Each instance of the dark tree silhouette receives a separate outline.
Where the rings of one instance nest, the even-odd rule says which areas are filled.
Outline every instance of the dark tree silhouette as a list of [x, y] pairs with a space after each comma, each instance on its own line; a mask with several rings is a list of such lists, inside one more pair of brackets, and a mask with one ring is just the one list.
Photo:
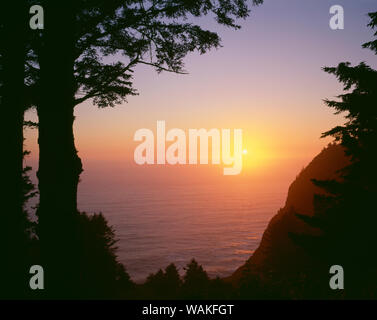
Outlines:
[[25, 249], [24, 245], [26, 240], [24, 227], [25, 217], [23, 209], [23, 190], [24, 186], [23, 173], [23, 117], [26, 103], [24, 99], [25, 87], [24, 79], [26, 74], [24, 64], [27, 50], [26, 45], [28, 34], [26, 1], [13, 2], [7, 3], [3, 1], [0, 6], [0, 102], [2, 113], [1, 137], [3, 137], [2, 154], [2, 183], [3, 187], [2, 196], [1, 220], [2, 230], [0, 234], [0, 250], [2, 258], [0, 269], [1, 274], [6, 275], [0, 291], [0, 296], [4, 293], [9, 297], [17, 297], [18, 293], [25, 290], [25, 285], [23, 281]]
[[168, 299], [172, 300], [175, 299], [179, 299], [181, 295], [181, 289], [182, 281], [175, 265], [173, 263], [166, 267], [164, 272], [161, 268], [156, 274], [150, 274], [141, 288], [141, 297], [149, 299]]
[[183, 287], [182, 289], [184, 298], [189, 299], [203, 299], [208, 297], [209, 278], [206, 272], [201, 265], [199, 265], [195, 259], [192, 259], [190, 263], [186, 266], [186, 272], [183, 278]]
[[178, 272], [178, 270], [174, 264], [173, 263], [166, 267], [165, 272], [165, 289], [167, 293], [166, 297], [169, 299], [175, 299], [179, 296], [182, 283], [182, 281]]
[[[323, 285], [328, 288], [328, 281], [325, 276], [331, 265], [341, 265], [346, 269], [348, 295], [373, 297], [373, 290], [368, 291], [368, 283], [375, 287], [377, 271], [377, 257], [375, 253], [377, 246], [377, 236], [376, 232], [377, 220], [376, 212], [377, 182], [377, 173], [376, 169], [377, 157], [377, 71], [363, 63], [353, 67], [348, 63], [341, 63], [335, 68], [323, 68], [326, 72], [335, 75], [344, 86], [345, 93], [339, 96], [340, 101], [324, 100], [328, 106], [335, 109], [337, 114], [346, 113], [347, 122], [342, 126], [338, 126], [323, 134], [324, 137], [331, 136], [344, 147], [346, 154], [351, 158], [351, 164], [340, 172], [340, 181], [312, 181], [326, 191], [326, 195], [316, 195], [314, 199], [315, 213], [313, 217], [297, 215], [311, 226], [321, 231], [320, 236], [299, 235], [295, 234], [291, 235], [295, 242], [305, 247], [307, 251], [322, 262], [323, 269], [317, 272], [323, 272]], [[373, 28], [377, 27], [377, 13], [370, 13], [371, 22], [369, 26]], [[363, 45], [371, 49], [377, 54], [376, 40]]]
[[[45, 29], [34, 34], [29, 66], [37, 75], [38, 80], [33, 89], [39, 120], [39, 167], [38, 171], [40, 202], [38, 210], [39, 222], [39, 236], [44, 246], [43, 250], [55, 278], [50, 280], [58, 286], [64, 286], [68, 290], [74, 290], [77, 274], [74, 267], [69, 261], [79, 259], [80, 254], [77, 250], [78, 233], [77, 224], [77, 187], [82, 170], [82, 164], [77, 152], [74, 141], [73, 127], [75, 106], [89, 99], [98, 107], [113, 106], [125, 100], [127, 96], [137, 94], [132, 85], [132, 74], [136, 64], [143, 64], [155, 67], [158, 72], [165, 71], [177, 73], [184, 73], [183, 58], [190, 52], [197, 51], [202, 54], [213, 48], [219, 47], [220, 39], [218, 35], [186, 20], [212, 14], [218, 23], [237, 29], [236, 19], [248, 17], [247, 0], [227, 1], [210, 1], [162, 0], [156, 1], [86, 0], [58, 2], [42, 0], [37, 2], [43, 6], [45, 14]], [[64, 270], [70, 281], [62, 280], [58, 270]], [[261, 4], [262, 0], [252, 0], [252, 4]], [[70, 240], [63, 236], [70, 233]]]
[[228, 283], [218, 277], [214, 279], [210, 279], [202, 266], [197, 263], [195, 259], [192, 259], [185, 268], [186, 272], [182, 280], [175, 265], [171, 264], [164, 269], [164, 272], [161, 268], [156, 274], [150, 274], [144, 284], [139, 287], [138, 294], [138, 298], [145, 299], [174, 300], [181, 299], [229, 299], [238, 297], [231, 283]]
[[76, 293], [76, 298], [109, 299], [130, 298], [134, 289], [134, 285], [125, 269], [123, 265], [117, 261], [116, 250], [117, 250], [114, 229], [109, 227], [105, 217], [101, 214], [88, 215], [84, 213], [80, 213], [79, 218], [79, 231], [81, 240], [80, 242], [82, 255], [79, 258], [80, 260], [74, 262], [78, 268], [82, 273], [78, 287], [79, 289]]

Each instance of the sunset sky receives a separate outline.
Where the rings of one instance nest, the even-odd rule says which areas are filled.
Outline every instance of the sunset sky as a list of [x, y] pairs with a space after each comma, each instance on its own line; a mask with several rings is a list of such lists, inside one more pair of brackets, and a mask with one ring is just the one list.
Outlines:
[[[237, 31], [219, 27], [209, 17], [204, 20], [205, 26], [218, 32], [222, 39], [223, 47], [201, 56], [196, 53], [185, 58], [185, 68], [190, 75], [177, 75], [169, 73], [158, 74], [146, 65], [137, 67], [133, 83], [140, 95], [128, 98], [128, 102], [114, 108], [98, 109], [87, 102], [77, 107], [75, 124], [76, 144], [85, 169], [82, 181], [87, 182], [99, 177], [106, 179], [110, 175], [145, 181], [156, 175], [166, 179], [201, 178], [213, 176], [225, 179], [218, 167], [208, 166], [193, 168], [153, 168], [137, 167], [133, 162], [133, 152], [138, 143], [133, 141], [134, 132], [142, 127], [156, 131], [156, 120], [165, 120], [167, 129], [176, 128], [186, 129], [193, 128], [238, 128], [243, 129], [244, 148], [249, 152], [244, 157], [243, 177], [265, 177], [269, 174], [288, 182], [330, 141], [319, 139], [320, 133], [342, 122], [341, 116], [334, 116], [321, 100], [325, 98], [332, 98], [341, 92], [341, 87], [334, 77], [320, 70], [324, 66], [334, 66], [343, 61], [357, 63], [364, 61], [376, 68], [375, 58], [370, 51], [361, 48], [361, 44], [372, 39], [372, 32], [367, 26], [368, 20], [367, 13], [376, 10], [376, 0], [266, 0], [262, 6], [253, 9], [250, 17], [245, 21], [241, 21], [242, 29]], [[335, 4], [343, 5], [345, 12], [345, 30], [334, 31], [329, 28], [329, 8]], [[36, 141], [37, 131], [26, 129], [26, 149], [33, 151], [27, 162], [35, 167], [38, 153]], [[30, 111], [26, 118], [35, 119], [35, 111]]]

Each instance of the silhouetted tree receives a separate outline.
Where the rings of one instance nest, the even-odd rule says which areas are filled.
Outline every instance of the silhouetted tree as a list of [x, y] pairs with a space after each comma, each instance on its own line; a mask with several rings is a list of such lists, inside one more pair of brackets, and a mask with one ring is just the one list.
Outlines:
[[82, 246], [81, 251], [83, 253], [78, 261], [71, 261], [82, 273], [80, 278], [79, 289], [76, 293], [77, 298], [109, 299], [120, 298], [128, 298], [134, 289], [134, 285], [125, 269], [123, 265], [117, 261], [116, 250], [117, 250], [114, 229], [109, 226], [105, 218], [102, 214], [95, 214], [89, 215], [84, 213], [80, 213], [79, 218], [79, 229], [80, 241], [78, 243]]
[[143, 298], [152, 299], [163, 299], [165, 292], [164, 284], [165, 282], [165, 277], [164, 273], [162, 269], [159, 269], [157, 273], [153, 274], [153, 273], [148, 276], [143, 286], [143, 290], [142, 294]]
[[[158, 72], [164, 71], [183, 73], [183, 58], [190, 52], [197, 51], [202, 54], [213, 48], [219, 47], [220, 39], [218, 35], [186, 21], [187, 17], [196, 18], [212, 13], [219, 24], [239, 29], [235, 19], [248, 17], [247, 0], [227, 1], [211, 1], [161, 0], [157, 1], [91, 0], [82, 0], [59, 2], [40, 0], [45, 12], [45, 29], [34, 34], [32, 58], [36, 58], [29, 65], [39, 76], [36, 88], [36, 100], [39, 122], [39, 166], [38, 173], [40, 200], [38, 211], [39, 221], [39, 234], [50, 271], [56, 277], [50, 280], [72, 292], [77, 281], [77, 273], [70, 261], [78, 259], [80, 254], [77, 250], [77, 187], [82, 169], [82, 165], [75, 146], [73, 128], [75, 106], [89, 99], [99, 107], [112, 106], [125, 100], [127, 96], [137, 94], [132, 85], [132, 74], [136, 64], [143, 64], [155, 67]], [[70, 281], [62, 280], [58, 270], [63, 270]], [[261, 4], [262, 0], [252, 0], [252, 4]], [[67, 233], [71, 234], [69, 240], [63, 236]]]
[[164, 279], [165, 277], [165, 293], [166, 291], [165, 297], [168, 299], [176, 299], [179, 297], [182, 283], [178, 270], [175, 265], [173, 263], [166, 267], [165, 272]]
[[144, 284], [139, 287], [139, 298], [146, 299], [155, 299], [162, 300], [166, 299], [170, 300], [183, 299], [230, 299], [239, 297], [236, 292], [231, 283], [228, 283], [218, 277], [210, 280], [205, 270], [193, 258], [185, 269], [186, 273], [182, 280], [176, 267], [173, 263], [166, 267], [164, 271], [161, 269], [155, 274], [150, 274]]
[[[371, 297], [375, 291], [375, 283], [368, 290], [368, 284], [377, 281], [377, 257], [375, 253], [377, 246], [377, 208], [376, 204], [377, 192], [377, 71], [363, 63], [353, 67], [349, 62], [340, 64], [334, 68], [323, 68], [327, 72], [335, 75], [344, 86], [345, 93], [339, 96], [340, 101], [324, 100], [328, 106], [335, 109], [337, 114], [346, 113], [347, 122], [342, 126], [338, 126], [323, 134], [324, 137], [331, 136], [344, 147], [346, 154], [351, 158], [351, 164], [339, 172], [340, 181], [312, 181], [326, 191], [326, 195], [316, 195], [314, 199], [315, 214], [312, 218], [305, 215], [297, 215], [311, 226], [321, 231], [320, 236], [299, 235], [293, 234], [292, 238], [323, 263], [323, 270], [314, 271], [323, 273], [323, 285], [328, 287], [328, 280], [325, 276], [331, 265], [340, 265], [344, 267], [347, 279], [347, 296], [364, 297]], [[370, 27], [375, 28], [377, 24], [377, 13], [369, 14], [371, 20]], [[363, 45], [373, 50], [377, 54], [376, 40]]]
[[199, 265], [195, 259], [192, 259], [185, 269], [186, 272], [183, 278], [183, 285], [182, 289], [183, 293], [183, 297], [187, 299], [203, 299], [208, 297], [209, 282], [209, 278], [206, 272], [201, 265]]
[[179, 275], [178, 271], [175, 265], [173, 263], [165, 268], [165, 272], [161, 269], [155, 274], [150, 274], [146, 280], [142, 287], [142, 298], [153, 299], [176, 299], [180, 298], [181, 293], [180, 291], [182, 282]]
[[2, 1], [0, 6], [0, 103], [2, 114], [1, 136], [3, 137], [2, 152], [2, 166], [3, 170], [2, 179], [2, 198], [0, 244], [0, 250], [2, 258], [0, 273], [6, 276], [0, 290], [0, 295], [5, 294], [9, 297], [17, 297], [20, 291], [25, 291], [25, 285], [23, 281], [25, 249], [24, 245], [25, 239], [23, 201], [23, 190], [24, 186], [23, 175], [23, 117], [26, 104], [24, 99], [25, 87], [25, 73], [26, 41], [28, 32], [27, 1], [22, 0], [17, 2], [10, 2]]

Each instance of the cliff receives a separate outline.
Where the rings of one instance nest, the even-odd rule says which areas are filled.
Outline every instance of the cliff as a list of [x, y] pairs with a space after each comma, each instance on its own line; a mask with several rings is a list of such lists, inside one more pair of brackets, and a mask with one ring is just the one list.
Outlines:
[[309, 233], [314, 231], [309, 229], [307, 225], [296, 216], [295, 212], [302, 214], [314, 215], [313, 200], [314, 194], [322, 194], [324, 191], [313, 184], [311, 180], [314, 178], [318, 180], [336, 179], [338, 176], [337, 171], [345, 166], [349, 163], [342, 147], [338, 145], [332, 144], [323, 150], [320, 154], [316, 156], [306, 168], [302, 170], [290, 187], [285, 205], [271, 220], [262, 238], [260, 245], [251, 257], [247, 260], [245, 264], [235, 271], [236, 272], [228, 279], [236, 285], [244, 273], [254, 273], [263, 278], [266, 275], [271, 272], [278, 273], [295, 273], [301, 269], [311, 264], [310, 259], [301, 248], [297, 247], [291, 240], [288, 235], [290, 232], [299, 233]]

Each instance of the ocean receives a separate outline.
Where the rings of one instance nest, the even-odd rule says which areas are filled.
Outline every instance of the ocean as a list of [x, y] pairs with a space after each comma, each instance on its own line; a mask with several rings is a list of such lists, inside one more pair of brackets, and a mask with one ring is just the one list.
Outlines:
[[94, 185], [87, 189], [84, 184], [79, 190], [79, 209], [89, 213], [102, 212], [109, 222], [114, 227], [118, 241], [118, 258], [125, 266], [132, 279], [137, 282], [143, 282], [149, 274], [154, 273], [173, 262], [183, 275], [185, 266], [193, 257], [201, 264], [211, 277], [222, 277], [230, 275], [250, 257], [259, 244], [264, 231], [270, 220], [284, 204], [287, 191], [269, 191], [252, 188], [247, 184], [228, 185], [209, 184], [157, 186], [153, 185], [133, 185], [98, 187]]

